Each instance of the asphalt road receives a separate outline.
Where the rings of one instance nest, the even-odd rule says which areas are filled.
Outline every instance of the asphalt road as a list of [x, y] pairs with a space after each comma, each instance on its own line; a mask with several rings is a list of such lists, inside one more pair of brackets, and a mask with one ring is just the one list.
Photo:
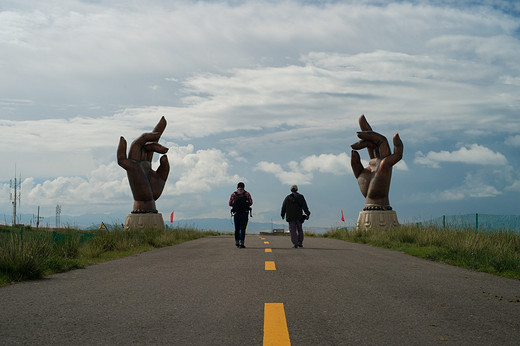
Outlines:
[[[132, 345], [262, 345], [264, 336], [264, 304], [269, 303], [283, 303], [291, 345], [518, 345], [520, 341], [520, 281], [507, 279], [419, 259], [393, 251], [335, 240], [306, 238], [303, 249], [292, 249], [289, 237], [249, 235], [246, 242], [247, 249], [235, 249], [233, 239], [228, 236], [205, 238], [49, 277], [45, 279], [0, 288], [0, 345], [105, 345], [109, 344]], [[276, 270], [265, 270], [265, 261], [274, 261]]]

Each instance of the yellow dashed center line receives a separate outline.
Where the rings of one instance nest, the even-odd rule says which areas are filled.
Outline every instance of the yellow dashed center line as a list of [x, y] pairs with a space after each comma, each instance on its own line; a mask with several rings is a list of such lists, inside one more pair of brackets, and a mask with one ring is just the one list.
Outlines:
[[264, 327], [263, 344], [264, 346], [271, 345], [283, 346], [290, 345], [290, 341], [285, 314], [284, 307], [283, 303], [265, 303], [264, 308]]
[[[264, 327], [263, 346], [291, 346], [287, 324], [283, 303], [265, 303], [264, 308]], [[265, 261], [265, 271], [276, 271], [275, 261]], [[272, 253], [272, 248], [265, 248], [265, 253]], [[264, 244], [268, 245], [270, 241], [264, 241]], [[261, 240], [265, 240], [265, 238], [261, 238]]]
[[275, 262], [273, 261], [265, 261], [265, 270], [268, 271], [268, 270], [271, 271], [275, 271], [276, 269]]

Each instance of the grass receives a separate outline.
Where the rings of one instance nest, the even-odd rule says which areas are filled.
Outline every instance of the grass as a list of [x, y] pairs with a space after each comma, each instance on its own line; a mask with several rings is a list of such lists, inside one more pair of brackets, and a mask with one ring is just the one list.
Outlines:
[[70, 229], [55, 231], [34, 230], [30, 228], [18, 228], [2, 227], [0, 231], [0, 287], [15, 282], [42, 278], [47, 275], [79, 268], [83, 268], [91, 264], [144, 252], [155, 248], [173, 245], [207, 236], [217, 235], [220, 233], [208, 231], [204, 232], [187, 228], [178, 228], [164, 231], [156, 229], [132, 230], [117, 229], [110, 231], [82, 231]]
[[[159, 247], [169, 246], [206, 236], [219, 235], [219, 233], [210, 231], [204, 232], [189, 228], [179, 228], [164, 231], [153, 229], [126, 231], [119, 228], [111, 231], [82, 231], [71, 229], [57, 231], [45, 231], [28, 228], [18, 228], [2, 227], [0, 231], [0, 287], [10, 283], [41, 278], [50, 274], [85, 267], [91, 264], [132, 255]], [[506, 231], [480, 232], [471, 229], [461, 230], [447, 230], [430, 227], [401, 226], [401, 227], [385, 231], [375, 229], [366, 231], [334, 229], [320, 236], [397, 250], [418, 257], [520, 280], [520, 234]], [[313, 232], [306, 232], [305, 236], [316, 237]]]
[[516, 279], [520, 279], [520, 233], [505, 231], [481, 232], [470, 229], [460, 230], [439, 229], [432, 227], [428, 228], [411, 226], [402, 226], [397, 228], [384, 231], [376, 229], [370, 230], [357, 230], [333, 229], [323, 235], [325, 237], [366, 244], [400, 251], [404, 253], [434, 261], [441, 262], [469, 269]]

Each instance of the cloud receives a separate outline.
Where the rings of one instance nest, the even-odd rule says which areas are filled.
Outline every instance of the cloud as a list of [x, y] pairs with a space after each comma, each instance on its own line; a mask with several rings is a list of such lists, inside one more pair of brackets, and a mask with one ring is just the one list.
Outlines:
[[507, 164], [507, 160], [504, 155], [498, 152], [494, 152], [488, 148], [477, 144], [473, 144], [463, 147], [453, 152], [445, 151], [436, 152], [430, 151], [425, 155], [420, 151], [416, 152], [415, 163], [429, 166], [435, 168], [439, 168], [441, 162], [456, 162], [477, 165], [503, 165]]
[[506, 138], [505, 143], [506, 145], [516, 147], [520, 147], [520, 135], [516, 135], [514, 136], [510, 136]]
[[338, 155], [330, 154], [312, 155], [305, 158], [301, 161], [300, 166], [303, 170], [308, 172], [317, 171], [323, 173], [329, 173], [338, 175], [342, 175], [347, 173], [349, 169], [349, 165], [350, 159], [346, 153], [342, 153]]
[[257, 170], [272, 174], [284, 184], [310, 184], [313, 178], [313, 172], [326, 173], [341, 175], [345, 174], [349, 171], [348, 164], [350, 160], [346, 153], [342, 153], [338, 155], [330, 154], [313, 155], [306, 157], [299, 163], [295, 161], [291, 161], [287, 163], [288, 169], [284, 169], [281, 165], [275, 163], [263, 161], [258, 163], [255, 168]]
[[[76, 176], [66, 177], [61, 176], [56, 178], [38, 182], [32, 177], [23, 179], [21, 186], [23, 205], [36, 205], [44, 207], [51, 207], [59, 204], [61, 205], [66, 204], [66, 215], [76, 215], [87, 214], [93, 212], [102, 213], [117, 210], [123, 203], [127, 204], [132, 201], [127, 178], [122, 169], [115, 162], [110, 164], [100, 166], [88, 174], [85, 178]], [[4, 189], [8, 186], [4, 184]]]
[[213, 187], [223, 184], [234, 183], [241, 178], [237, 175], [231, 175], [227, 172], [230, 168], [226, 155], [221, 151], [217, 149], [208, 149], [195, 151], [193, 145], [179, 146], [170, 148], [168, 154], [168, 158], [171, 168], [169, 180], [171, 183], [167, 184], [164, 194], [175, 196], [190, 194], [194, 194], [211, 191]]
[[439, 201], [454, 201], [481, 198], [495, 197], [503, 194], [495, 187], [482, 180], [479, 176], [468, 173], [465, 178], [464, 182], [461, 186], [439, 192], [433, 193], [432, 198]]
[[[84, 176], [63, 176], [38, 182], [32, 177], [23, 179], [21, 186], [23, 203], [29, 205], [53, 206], [57, 204], [66, 205], [68, 215], [77, 215], [94, 212], [100, 213], [107, 212], [128, 211], [133, 201], [126, 173], [115, 161], [105, 165], [100, 165]], [[225, 184], [234, 183], [240, 179], [239, 175], [227, 173], [230, 168], [225, 154], [217, 149], [195, 150], [193, 145], [170, 147], [168, 154], [171, 170], [161, 200], [167, 200], [183, 195], [206, 193], [219, 186]], [[9, 195], [9, 184], [1, 184], [1, 190]], [[159, 159], [157, 156], [151, 167], [157, 169]]]
[[295, 170], [296, 162], [290, 162], [288, 166], [293, 166], [291, 170], [285, 170], [278, 164], [273, 163], [269, 162], [261, 161], [256, 165], [255, 169], [261, 171], [272, 174], [284, 184], [310, 184], [313, 177], [312, 173], [306, 172], [302, 172]]
[[[163, 114], [169, 122], [160, 142], [170, 148], [172, 172], [161, 200], [177, 206], [178, 215], [187, 214], [205, 199], [218, 204], [221, 198], [216, 190], [240, 178], [270, 174], [285, 184], [309, 184], [322, 174], [350, 174], [348, 155], [341, 152], [356, 140], [357, 118], [363, 112], [375, 130], [389, 137], [398, 131], [405, 145], [405, 152], [415, 153], [415, 163], [439, 169], [439, 175], [444, 175], [443, 162], [459, 162], [489, 170], [494, 165], [515, 165], [513, 156], [507, 158], [483, 144], [502, 142], [513, 147], [520, 146], [519, 75], [518, 7], [509, 2], [399, 1], [310, 2], [306, 1], [261, 2], [247, 1], [50, 1], [6, 1], [0, 13], [0, 135], [1, 181], [11, 179], [15, 164], [25, 180], [24, 194], [28, 203], [60, 203], [94, 210], [105, 203], [99, 196], [105, 195], [115, 202], [104, 207], [130, 210], [130, 190], [123, 170], [115, 164], [115, 152], [120, 135], [130, 141], [150, 130]], [[483, 195], [493, 195], [502, 188], [489, 178], [478, 183]], [[444, 198], [468, 198], [478, 193], [467, 188], [446, 192]], [[465, 176], [473, 166], [459, 166], [453, 176]], [[395, 170], [409, 170], [404, 159], [395, 166]], [[512, 190], [516, 188], [513, 176], [507, 182]], [[456, 147], [457, 143], [482, 143]]]

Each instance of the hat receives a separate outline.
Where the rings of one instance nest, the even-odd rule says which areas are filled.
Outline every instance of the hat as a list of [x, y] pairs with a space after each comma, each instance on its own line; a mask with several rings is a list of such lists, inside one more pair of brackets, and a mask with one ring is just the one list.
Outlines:
[[298, 189], [297, 185], [292, 185], [290, 190], [293, 192], [299, 191], [298, 190]]

